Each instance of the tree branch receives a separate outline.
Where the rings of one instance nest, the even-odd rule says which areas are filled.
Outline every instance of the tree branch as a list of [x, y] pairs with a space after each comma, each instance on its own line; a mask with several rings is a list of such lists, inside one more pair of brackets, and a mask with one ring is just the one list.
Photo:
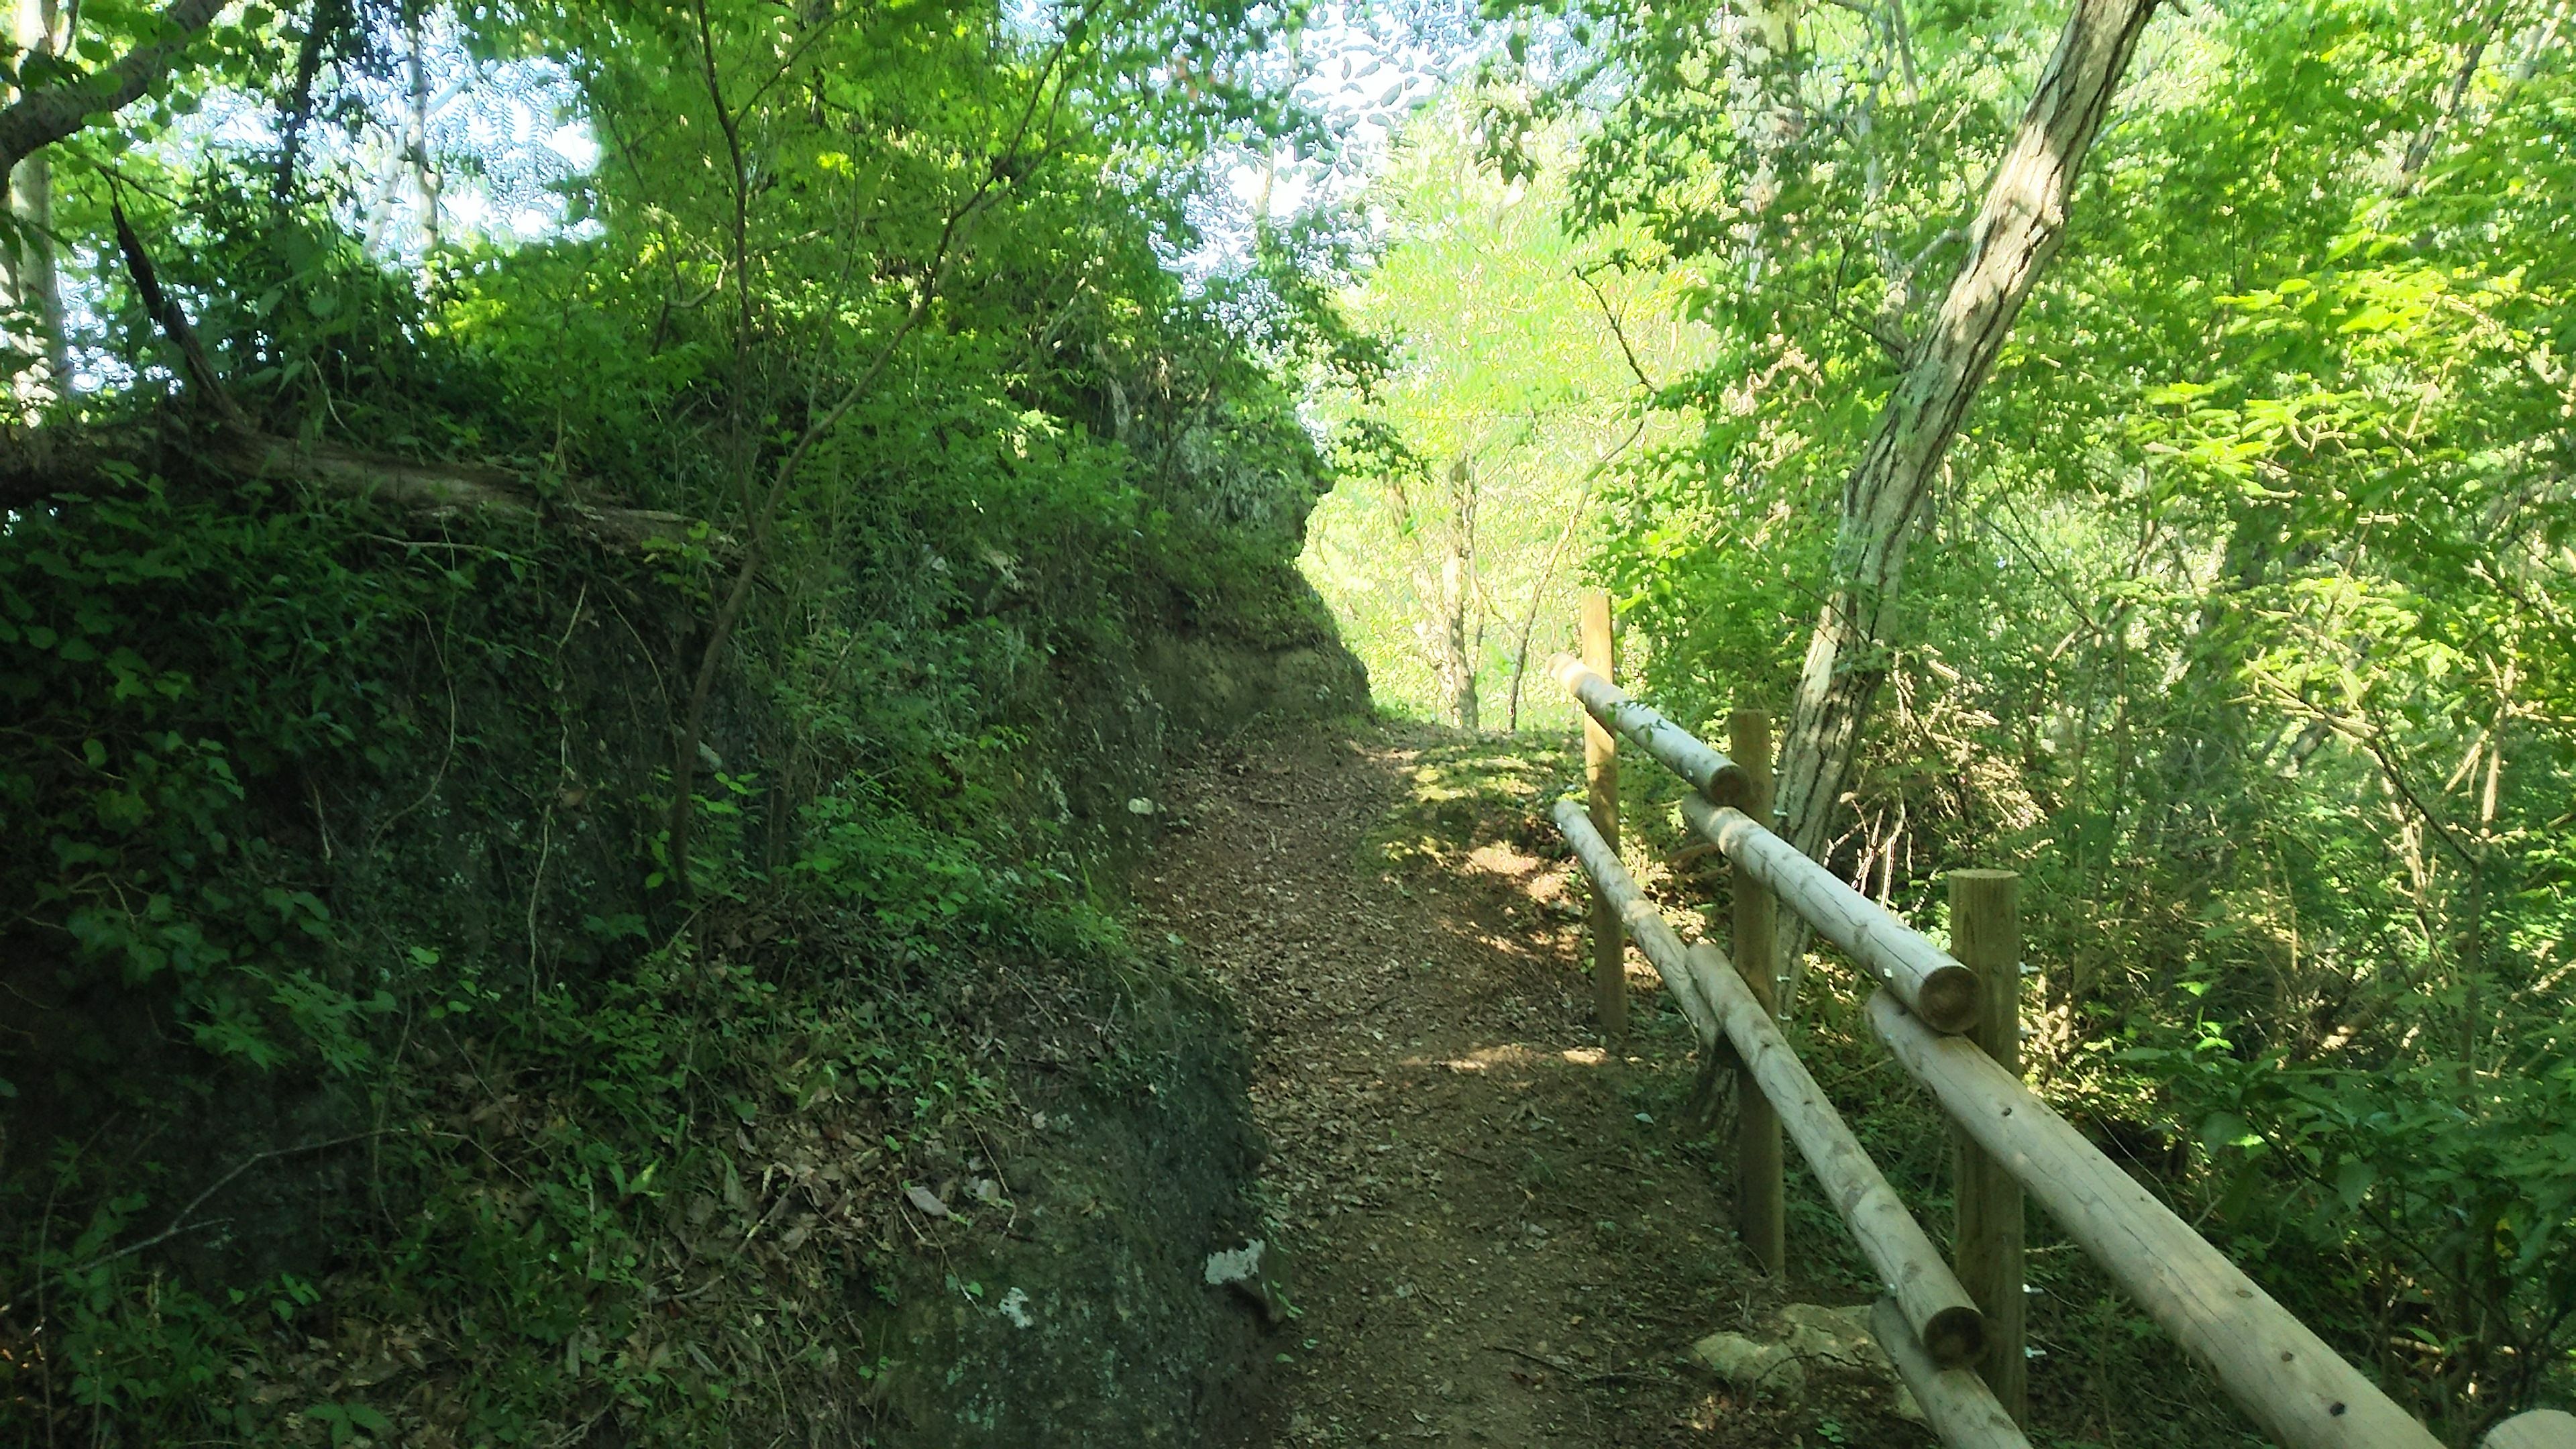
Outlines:
[[[1906, 555], [1950, 446], [2025, 301], [2060, 244], [2076, 179], [2157, 0], [2075, 0], [2055, 51], [1991, 180], [1969, 235], [1969, 251], [1930, 322], [1914, 342], [1905, 373], [1887, 400], [1866, 449], [1844, 485], [1829, 596], [1809, 640], [1789, 730], [1781, 741], [1776, 801], [1787, 838], [1803, 852], [1820, 859], [1836, 812], [1853, 775], [1858, 743], [1888, 665], [1889, 640]], [[1794, 1003], [1806, 928], [1784, 921], [1782, 1011]]]
[[322, 1151], [400, 1131], [395, 1128], [382, 1128], [335, 1138], [262, 1151], [241, 1160], [190, 1200], [160, 1233], [63, 1269], [54, 1276], [57, 1282], [79, 1276], [98, 1267], [159, 1245], [185, 1231], [197, 1209], [249, 1169], [268, 1160]]
[[[233, 400], [183, 310], [161, 285], [152, 258], [119, 201], [111, 199], [111, 216], [122, 261], [150, 319], [176, 352], [190, 392], [214, 414], [214, 437], [199, 452], [206, 460], [243, 477], [293, 481], [348, 495], [374, 499], [407, 511], [432, 516], [479, 512], [509, 517], [565, 519], [578, 531], [612, 546], [632, 549], [685, 540], [693, 521], [674, 513], [563, 501], [546, 504], [518, 473], [477, 464], [421, 462], [368, 453], [328, 443], [290, 440], [264, 432]], [[20, 450], [0, 461], [0, 506], [18, 507], [57, 495], [106, 491], [113, 454], [58, 437], [41, 450]]]
[[0, 111], [0, 177], [10, 174], [21, 160], [46, 146], [77, 133], [95, 116], [116, 111], [144, 96], [169, 73], [192, 42], [228, 4], [230, 0], [175, 0], [158, 15], [159, 28], [169, 33], [162, 39], [138, 45], [102, 70], [28, 92]]
[[1066, 51], [1061, 40], [1049, 54], [1009, 141], [993, 158], [971, 194], [947, 214], [909, 310], [861, 374], [821, 416], [809, 423], [780, 464], [756, 513], [735, 577], [710, 626], [693, 684], [688, 713], [674, 761], [665, 873], [684, 899], [692, 893], [688, 852], [694, 811], [694, 780], [707, 712], [721, 655], [745, 611], [775, 531], [778, 514], [806, 457], [872, 390], [906, 338], [923, 322], [946, 280], [967, 225], [1001, 185], [1017, 178], [1021, 170], [1021, 146], [1026, 142], [1040, 101], [1052, 87]]
[[[187, 459], [231, 474], [297, 484], [331, 494], [368, 499], [426, 520], [470, 516], [543, 522], [621, 551], [680, 545], [688, 540], [696, 521], [674, 512], [541, 498], [522, 476], [504, 468], [467, 463], [423, 462], [372, 454], [328, 443], [299, 441], [226, 425], [212, 439], [192, 438], [175, 445]], [[0, 448], [0, 510], [42, 507], [51, 499], [92, 497], [115, 491], [137, 471], [167, 471], [174, 458], [144, 430], [124, 429], [106, 436], [72, 429], [44, 429], [35, 446]]]
[[1651, 395], [1662, 390], [1647, 375], [1624, 329], [1621, 318], [1593, 279], [1592, 270], [1577, 267], [1572, 273], [1591, 295], [1625, 358], [1627, 365], [1641, 387]]
[[201, 345], [187, 316], [163, 290], [150, 257], [118, 199], [111, 198], [111, 216], [122, 260], [150, 319], [179, 353], [186, 381], [225, 424], [246, 430], [252, 425], [230, 396]]

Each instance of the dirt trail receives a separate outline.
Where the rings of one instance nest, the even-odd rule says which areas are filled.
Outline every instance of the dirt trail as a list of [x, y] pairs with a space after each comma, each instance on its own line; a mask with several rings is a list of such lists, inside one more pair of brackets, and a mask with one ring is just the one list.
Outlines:
[[1581, 924], [1564, 862], [1547, 852], [1538, 807], [1564, 777], [1566, 761], [1434, 731], [1393, 727], [1268, 743], [1184, 772], [1159, 803], [1177, 829], [1140, 881], [1147, 917], [1181, 936], [1235, 988], [1255, 1050], [1254, 1111], [1273, 1152], [1265, 1176], [1292, 1251], [1290, 1294], [1301, 1315], [1281, 1329], [1265, 1441], [1288, 1445], [1783, 1445], [1795, 1442], [1920, 1443], [1919, 1434], [1846, 1411], [1842, 1419], [1732, 1402], [1725, 1389], [1676, 1362], [1698, 1335], [1745, 1326], [1780, 1300], [1734, 1249], [1718, 1171], [1671, 1123], [1689, 1087], [1688, 1037], [1641, 962], [1630, 962], [1635, 1030], [1626, 1061], [1605, 1059], [1580, 973]]

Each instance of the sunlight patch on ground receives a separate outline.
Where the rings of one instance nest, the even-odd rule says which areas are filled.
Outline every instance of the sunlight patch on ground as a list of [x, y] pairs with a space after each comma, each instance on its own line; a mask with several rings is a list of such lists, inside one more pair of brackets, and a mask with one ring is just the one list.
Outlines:
[[1546, 1050], [1515, 1042], [1477, 1049], [1460, 1056], [1434, 1062], [1427, 1058], [1407, 1060], [1409, 1066], [1437, 1065], [1455, 1073], [1482, 1073], [1503, 1067], [1531, 1067], [1554, 1063], [1591, 1067], [1603, 1065], [1608, 1057], [1600, 1047], [1579, 1047], [1560, 1050]]
[[1507, 842], [1481, 844], [1469, 852], [1468, 859], [1471, 866], [1512, 881], [1518, 882], [1545, 868], [1548, 863], [1519, 849]]

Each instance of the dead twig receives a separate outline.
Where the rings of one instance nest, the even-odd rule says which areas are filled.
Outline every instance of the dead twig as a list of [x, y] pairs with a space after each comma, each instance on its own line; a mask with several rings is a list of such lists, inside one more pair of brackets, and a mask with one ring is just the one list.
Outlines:
[[241, 1160], [192, 1198], [160, 1233], [64, 1269], [55, 1275], [57, 1281], [82, 1274], [111, 1262], [145, 1251], [186, 1231], [196, 1210], [245, 1172], [264, 1161], [321, 1151], [376, 1137], [401, 1129], [385, 1128], [260, 1152]]
[[1585, 1371], [1563, 1360], [1538, 1354], [1508, 1345], [1490, 1343], [1483, 1346], [1489, 1350], [1516, 1357], [1566, 1375], [1570, 1379], [1581, 1383], [1632, 1382], [1661, 1385], [1671, 1381], [1663, 1377], [1626, 1371]]

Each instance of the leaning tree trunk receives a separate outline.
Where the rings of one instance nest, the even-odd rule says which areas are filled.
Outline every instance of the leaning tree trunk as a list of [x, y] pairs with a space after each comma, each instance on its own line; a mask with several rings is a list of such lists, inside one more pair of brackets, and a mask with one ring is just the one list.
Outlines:
[[[1846, 480], [1830, 585], [1806, 654], [1779, 767], [1776, 801], [1789, 839], [1812, 858], [1824, 847], [1835, 810], [1850, 783], [1857, 743], [1888, 666], [1888, 640], [1908, 545], [1921, 519], [1929, 485], [2023, 302], [2061, 240], [2072, 186], [2156, 0], [2078, 0], [1973, 224], [1968, 255], [1919, 341], [1860, 461]], [[1783, 1010], [1792, 1003], [1806, 932], [1794, 919], [1783, 933]]]
[[153, 28], [159, 38], [137, 45], [104, 67], [23, 91], [0, 110], [0, 174], [13, 173], [21, 161], [46, 145], [75, 134], [96, 117], [112, 113], [150, 93], [184, 57], [197, 32], [204, 30], [231, 0], [172, 0], [155, 15]]

